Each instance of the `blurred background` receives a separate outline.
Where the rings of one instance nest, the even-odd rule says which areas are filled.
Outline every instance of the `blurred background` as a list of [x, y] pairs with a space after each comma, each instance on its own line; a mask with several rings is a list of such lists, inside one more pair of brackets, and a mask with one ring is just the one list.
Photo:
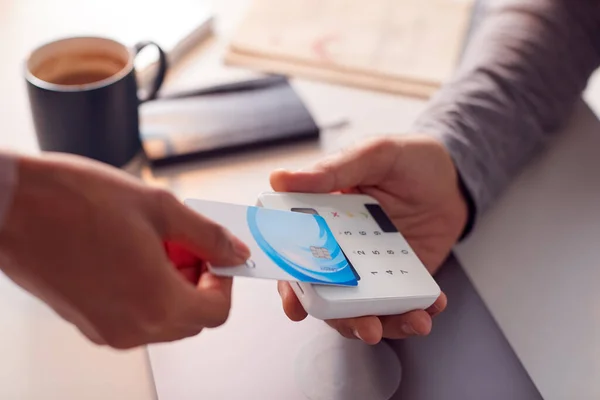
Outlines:
[[[23, 62], [31, 51], [45, 42], [68, 36], [97, 35], [113, 38], [125, 44], [132, 45], [141, 40], [154, 40], [166, 48], [174, 45], [204, 24], [208, 17], [223, 15], [219, 20], [217, 30], [224, 32], [231, 31], [241, 17], [248, 2], [240, 0], [210, 2], [201, 0], [171, 0], [167, 2], [151, 2], [139, 0], [106, 0], [102, 1], [88, 0], [60, 0], [56, 1], [34, 0], [0, 0], [0, 46], [1, 62], [0, 69], [3, 94], [0, 98], [0, 118], [11, 120], [12, 132], [0, 132], [0, 146], [30, 153], [37, 145], [31, 124], [23, 76]], [[222, 78], [225, 73], [217, 68], [194, 67], [182, 70], [189, 82], [207, 83]], [[148, 48], [140, 61], [140, 65], [156, 56], [154, 49]], [[217, 55], [211, 53], [202, 58], [201, 63], [212, 63]], [[176, 82], [174, 70], [169, 79]], [[224, 8], [233, 11], [222, 14]], [[196, 42], [199, 48], [204, 40]], [[233, 76], [228, 71], [227, 79]]]
[[[201, 35], [187, 45], [186, 56], [177, 59], [177, 67], [170, 71], [164, 92], [174, 91], [249, 77], [257, 74], [256, 62], [245, 60], [226, 65], [226, 60], [231, 58], [231, 43], [245, 45], [236, 34], [242, 29], [252, 32], [252, 25], [260, 24], [274, 30], [283, 28], [278, 13], [265, 13], [259, 4], [270, 5], [269, 1], [232, 0], [220, 1], [194, 0], [172, 0], [165, 2], [102, 0], [0, 0], [0, 70], [3, 94], [0, 98], [0, 118], [11, 121], [11, 132], [0, 132], [0, 146], [29, 152], [36, 147], [22, 77], [22, 64], [29, 52], [42, 43], [61, 37], [90, 34], [111, 37], [131, 45], [141, 40], [153, 39], [164, 47], [170, 49], [210, 21], [211, 36], [207, 38]], [[390, 25], [387, 31], [373, 29], [373, 24], [385, 23], [369, 16], [371, 12], [379, 13], [388, 2], [348, 1], [341, 0], [322, 3], [342, 10], [350, 3], [355, 10], [347, 11], [348, 21], [340, 20], [338, 24], [347, 24], [345, 33], [352, 32], [355, 47], [333, 48], [341, 58], [356, 59], [360, 70], [362, 59], [361, 49], [373, 50], [376, 46], [398, 37], [402, 38], [399, 48], [406, 53], [420, 48], [421, 64], [415, 63], [419, 70], [428, 69], [423, 67], [442, 63], [453, 66], [471, 26], [472, 13], [482, 12], [491, 0], [462, 0], [454, 2], [433, 1], [429, 2], [409, 1], [397, 2], [398, 6], [392, 9], [388, 18], [395, 18], [398, 25]], [[284, 44], [283, 53], [291, 48], [302, 56], [302, 43], [296, 39], [314, 33], [315, 29], [340, 29], [327, 20], [327, 10], [310, 9], [319, 2], [306, 1], [303, 10], [287, 10], [291, 16], [298, 11], [306, 13], [284, 28], [293, 33]], [[427, 57], [428, 45], [435, 45], [436, 33], [448, 39], [448, 31], [457, 38], [446, 55], [438, 53], [444, 46], [435, 47], [435, 56]], [[586, 91], [586, 99], [595, 110], [600, 106], [600, 82], [595, 77]], [[304, 60], [300, 59], [276, 70], [289, 73], [293, 76], [322, 79], [322, 75], [293, 69]], [[409, 101], [422, 102], [432, 91], [427, 89], [422, 96], [415, 96], [414, 90], [396, 90], [393, 94]], [[379, 59], [382, 73], [394, 72], [395, 67], [405, 65], [392, 58], [401, 54], [392, 54], [387, 58]], [[145, 66], [156, 54], [149, 48], [139, 60], [140, 66]], [[348, 87], [354, 86], [352, 79], [324, 79]], [[324, 116], [326, 121], [336, 121], [344, 117], [341, 111], [335, 115]], [[447, 76], [451, 71], [429, 71], [430, 76]], [[437, 4], [457, 4], [451, 10], [435, 8]], [[359, 13], [367, 22], [352, 20], [353, 11]], [[389, 86], [388, 81], [366, 87], [379, 89]], [[266, 29], [254, 38], [259, 41], [271, 31]], [[460, 12], [464, 9], [469, 20], [463, 21]], [[319, 114], [318, 107], [311, 107], [312, 113]], [[430, 21], [422, 21], [424, 16], [430, 15]], [[291, 7], [297, 6], [298, 2], [289, 2]], [[264, 66], [259, 63], [258, 70], [262, 72]], [[371, 126], [370, 130], [376, 131], [379, 126]], [[409, 34], [400, 31], [410, 29]]]

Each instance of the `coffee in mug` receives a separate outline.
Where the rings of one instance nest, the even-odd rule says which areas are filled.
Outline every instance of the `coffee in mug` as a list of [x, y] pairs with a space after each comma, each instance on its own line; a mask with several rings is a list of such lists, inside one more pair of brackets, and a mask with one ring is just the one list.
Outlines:
[[[118, 167], [124, 166], [142, 149], [139, 132], [139, 113], [138, 108], [141, 103], [155, 98], [163, 82], [167, 68], [166, 56], [159, 46], [151, 42], [143, 42], [131, 48], [110, 39], [98, 37], [74, 37], [48, 43], [35, 50], [26, 61], [25, 72], [28, 92], [37, 139], [41, 150], [72, 153], [94, 159]], [[142, 99], [138, 94], [138, 88], [134, 65], [135, 56], [148, 45], [154, 45], [159, 51], [159, 65], [156, 76]]]

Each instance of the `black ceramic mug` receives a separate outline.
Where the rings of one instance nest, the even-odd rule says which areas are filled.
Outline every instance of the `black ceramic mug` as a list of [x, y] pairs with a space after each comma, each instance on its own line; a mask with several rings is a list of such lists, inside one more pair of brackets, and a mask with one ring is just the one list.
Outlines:
[[[113, 40], [99, 37], [73, 37], [52, 42], [35, 49], [26, 61], [25, 74], [34, 125], [39, 145], [41, 150], [77, 154], [118, 167], [126, 165], [142, 149], [139, 132], [139, 106], [142, 102], [154, 99], [162, 84], [167, 70], [166, 56], [159, 46], [151, 42], [141, 42], [132, 49]], [[143, 95], [139, 94], [134, 61], [137, 54], [149, 44], [158, 48], [159, 58], [156, 76]]]

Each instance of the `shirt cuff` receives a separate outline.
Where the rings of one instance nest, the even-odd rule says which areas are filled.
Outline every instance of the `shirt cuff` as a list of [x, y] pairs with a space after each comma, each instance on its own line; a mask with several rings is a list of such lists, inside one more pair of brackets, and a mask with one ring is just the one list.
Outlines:
[[469, 155], [475, 150], [471, 148], [458, 136], [446, 133], [441, 133], [443, 129], [424, 129], [421, 127], [417, 131], [438, 140], [446, 149], [450, 155], [456, 170], [459, 188], [467, 206], [467, 220], [459, 241], [464, 240], [472, 231], [477, 223], [480, 214], [487, 204], [484, 186], [482, 183], [483, 178], [476, 163]]
[[2, 230], [12, 202], [17, 180], [17, 158], [11, 154], [0, 152], [0, 231]]

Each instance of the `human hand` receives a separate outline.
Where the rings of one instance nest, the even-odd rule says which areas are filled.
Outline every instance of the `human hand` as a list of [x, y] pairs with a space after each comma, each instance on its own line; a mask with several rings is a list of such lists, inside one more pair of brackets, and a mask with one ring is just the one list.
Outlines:
[[[19, 179], [13, 202], [0, 236], [0, 266], [9, 278], [45, 302], [61, 316], [73, 324], [94, 343], [124, 349], [152, 343], [177, 340], [198, 334], [202, 329], [219, 326], [228, 318], [231, 301], [232, 279], [217, 277], [205, 271], [205, 262], [216, 266], [242, 264], [249, 256], [248, 248], [223, 228], [180, 203], [168, 192], [147, 186], [116, 169], [75, 156], [50, 155], [39, 159], [23, 157], [19, 161]], [[176, 256], [187, 255], [181, 266], [186, 272], [179, 271], [169, 258], [169, 254]]]
[[[419, 135], [381, 137], [375, 138], [325, 159], [309, 169], [298, 172], [276, 171], [271, 175], [271, 185], [275, 191], [325, 193], [334, 192], [367, 194], [378, 200], [383, 208], [431, 273], [434, 274], [441, 265], [462, 233], [467, 220], [467, 206], [459, 186], [457, 173], [452, 160], [446, 149], [438, 142], [430, 137]], [[432, 318], [446, 308], [447, 300], [443, 293], [428, 310], [419, 310], [396, 316], [376, 316], [326, 321], [347, 338], [358, 338], [370, 344], [378, 343], [382, 338], [399, 339], [417, 335], [428, 335], [432, 327]], [[307, 315], [289, 284], [285, 282], [279, 282], [278, 286], [286, 316], [295, 321], [303, 320]]]

